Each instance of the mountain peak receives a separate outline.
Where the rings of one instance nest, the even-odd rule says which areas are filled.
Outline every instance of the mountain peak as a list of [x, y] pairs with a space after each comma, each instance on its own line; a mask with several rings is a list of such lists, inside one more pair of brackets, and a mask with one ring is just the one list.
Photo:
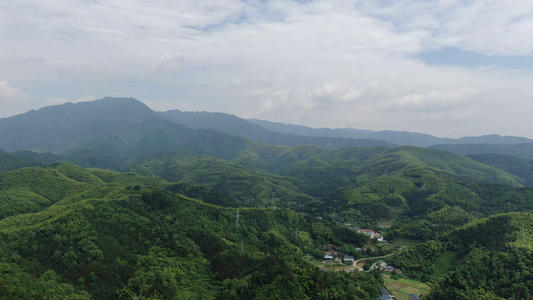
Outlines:
[[102, 99], [88, 102], [68, 103], [43, 108], [0, 120], [0, 148], [8, 151], [25, 150], [31, 149], [54, 152], [63, 149], [76, 141], [92, 141], [107, 133], [115, 131], [120, 128], [124, 128], [140, 122], [151, 121], [162, 121], [160, 117], [143, 103], [133, 98], [117, 98], [107, 97]]

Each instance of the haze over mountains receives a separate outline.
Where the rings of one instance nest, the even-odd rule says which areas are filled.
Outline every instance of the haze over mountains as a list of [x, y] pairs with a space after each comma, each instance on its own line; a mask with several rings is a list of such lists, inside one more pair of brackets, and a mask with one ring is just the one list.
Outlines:
[[[396, 147], [402, 145], [410, 145], [452, 151], [462, 155], [474, 155], [472, 159], [479, 159], [478, 154], [506, 155], [528, 160], [533, 159], [533, 141], [527, 138], [492, 135], [456, 139], [440, 138], [425, 134], [408, 132], [359, 130], [355, 129], [316, 129], [302, 126], [278, 123], [261, 120], [246, 120], [230, 114], [202, 112], [184, 112], [177, 110], [162, 112], [154, 112], [141, 102], [132, 98], [106, 98], [91, 102], [71, 103], [48, 107], [7, 118], [0, 119], [0, 149], [11, 152], [16, 151], [34, 151], [25, 155], [47, 162], [66, 160], [88, 166], [113, 168], [119, 170], [137, 161], [163, 151], [188, 151], [217, 158], [237, 158], [250, 142], [242, 137], [264, 144], [293, 147], [305, 145], [311, 145], [329, 149], [336, 149], [348, 146], [365, 147], [381, 146]], [[498, 167], [519, 176], [529, 176], [530, 169], [517, 171], [515, 167], [502, 165], [502, 163], [484, 159], [483, 163]]]
[[[420, 147], [427, 147], [438, 144], [505, 144], [510, 145], [526, 143], [533, 143], [533, 140], [528, 138], [511, 136], [502, 136], [494, 134], [475, 137], [463, 137], [458, 139], [446, 138], [440, 138], [427, 134], [412, 132], [404, 132], [388, 130], [384, 131], [378, 131], [355, 129], [351, 128], [339, 129], [321, 128], [317, 129], [304, 126], [272, 122], [264, 120], [250, 119], [248, 120], [239, 118], [233, 115], [221, 113], [199, 112], [184, 112], [177, 110], [173, 110], [159, 113], [165, 118], [194, 129], [199, 128], [210, 128], [215, 129], [239, 136], [243, 136], [254, 139], [264, 139], [266, 143], [269, 139], [268, 135], [275, 131], [277, 137], [279, 133], [289, 135], [286, 139], [290, 140], [291, 138], [302, 137], [354, 139], [375, 140], [376, 142], [385, 144], [383, 141], [390, 143], [389, 145], [410, 145]], [[270, 142], [274, 139], [270, 136]], [[259, 126], [250, 125], [251, 123]]]
[[[456, 139], [444, 139], [418, 133], [345, 129], [319, 129], [255, 120], [245, 120], [229, 114], [179, 111], [155, 112], [134, 98], [106, 98], [95, 101], [52, 106], [0, 120], [0, 254], [4, 257], [0, 264], [0, 291], [9, 298], [34, 298], [54, 291], [60, 297], [87, 299], [152, 299], [181, 297], [219, 299], [375, 299], [383, 283], [373, 275], [363, 272], [350, 273], [322, 272], [307, 260], [322, 260], [322, 245], [334, 243], [353, 256], [369, 257], [394, 253], [389, 262], [401, 268], [412, 279], [434, 284], [428, 299], [455, 299], [460, 295], [470, 299], [479, 293], [528, 299], [529, 288], [519, 283], [529, 280], [531, 274], [524, 272], [510, 280], [508, 274], [533, 267], [531, 248], [533, 237], [533, 164], [530, 140], [517, 137], [486, 136]], [[463, 287], [449, 282], [468, 282], [470, 267], [481, 260], [487, 265], [497, 264], [498, 273], [489, 276], [493, 285], [478, 291], [479, 283], [489, 280], [481, 275], [471, 286]], [[347, 227], [348, 223], [378, 230], [392, 243], [379, 243]], [[398, 253], [396, 245], [405, 241], [418, 245]], [[490, 254], [506, 259], [489, 260]], [[372, 249], [363, 254], [356, 249]], [[485, 237], [498, 236], [497, 241]]]
[[[164, 124], [163, 120], [168, 120], [192, 129], [214, 129], [237, 136], [247, 137], [262, 143], [291, 146], [312, 145], [329, 148], [338, 148], [346, 146], [385, 146], [410, 145], [420, 147], [430, 147], [456, 149], [450, 146], [434, 146], [442, 144], [456, 145], [475, 144], [512, 145], [533, 143], [533, 140], [521, 137], [490, 135], [475, 137], [465, 137], [457, 139], [435, 137], [427, 134], [410, 132], [361, 130], [348, 128], [344, 129], [314, 128], [296, 125], [271, 122], [264, 120], [245, 120], [231, 114], [202, 112], [184, 112], [177, 110], [162, 112], [154, 112], [141, 102], [132, 98], [104, 98], [104, 99], [90, 102], [70, 103], [48, 107], [7, 118], [0, 119], [0, 148], [9, 151], [33, 149], [41, 151], [61, 151], [67, 148], [91, 143], [106, 134], [119, 131], [142, 124]], [[486, 150], [494, 153], [513, 151], [514, 145], [503, 149]], [[470, 150], [468, 154], [474, 154], [485, 150]], [[466, 150], [456, 150], [462, 153]]]

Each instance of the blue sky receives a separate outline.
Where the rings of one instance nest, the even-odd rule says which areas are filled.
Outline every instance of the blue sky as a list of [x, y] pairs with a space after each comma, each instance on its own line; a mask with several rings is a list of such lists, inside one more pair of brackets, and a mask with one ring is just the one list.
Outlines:
[[245, 118], [254, 118], [317, 127], [415, 131], [446, 137], [472, 136], [492, 133], [533, 138], [533, 101], [533, 3], [529, 0], [496, 1], [492, 0], [416, 0], [394, 1], [338, 0], [282, 1], [259, 0], [151, 1], [129, 0], [88, 1], [82, 0], [18, 1], [0, 0], [0, 117], [7, 117], [49, 105], [98, 99], [108, 96], [136, 97], [155, 110], [214, 111], [229, 113]]
[[516, 56], [508, 55], [488, 55], [467, 51], [452, 47], [447, 47], [434, 51], [421, 53], [416, 55], [415, 58], [431, 65], [458, 66], [470, 68], [480, 68], [484, 67], [489, 68], [495, 68], [513, 70], [524, 70], [529, 72], [533, 72], [533, 56], [529, 55]]

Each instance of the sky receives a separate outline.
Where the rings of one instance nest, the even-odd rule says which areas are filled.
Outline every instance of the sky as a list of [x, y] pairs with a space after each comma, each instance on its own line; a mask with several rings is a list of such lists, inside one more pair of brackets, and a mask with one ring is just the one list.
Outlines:
[[492, 134], [533, 137], [533, 0], [444, 0], [440, 1], [422, 0], [298, 0], [273, 1], [265, 0], [156, 0], [152, 1], [98, 0], [0, 0], [0, 119], [46, 106], [99, 99], [106, 97], [134, 97], [158, 112], [168, 110], [224, 112], [244, 118], [254, 118], [313, 127], [344, 128], [421, 132], [441, 137], [456, 137]]

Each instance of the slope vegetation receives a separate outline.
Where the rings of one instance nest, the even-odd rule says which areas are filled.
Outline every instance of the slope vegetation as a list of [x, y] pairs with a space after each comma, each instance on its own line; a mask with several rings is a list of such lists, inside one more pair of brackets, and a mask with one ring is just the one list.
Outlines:
[[335, 237], [336, 225], [286, 210], [274, 209], [232, 209], [211, 205], [157, 188], [169, 184], [151, 177], [93, 169], [86, 170], [70, 164], [61, 164], [47, 168], [28, 168], [2, 174], [0, 203], [5, 207], [18, 206], [7, 197], [16, 187], [18, 194], [41, 198], [43, 202], [30, 209], [12, 209], [10, 215], [3, 215], [0, 220], [0, 266], [2, 299], [48, 298], [55, 299], [260, 299], [367, 299], [376, 297], [380, 282], [366, 273], [326, 273], [313, 266], [303, 257], [307, 254], [321, 258], [322, 253], [315, 251], [321, 242], [362, 246], [369, 238], [352, 231]]

